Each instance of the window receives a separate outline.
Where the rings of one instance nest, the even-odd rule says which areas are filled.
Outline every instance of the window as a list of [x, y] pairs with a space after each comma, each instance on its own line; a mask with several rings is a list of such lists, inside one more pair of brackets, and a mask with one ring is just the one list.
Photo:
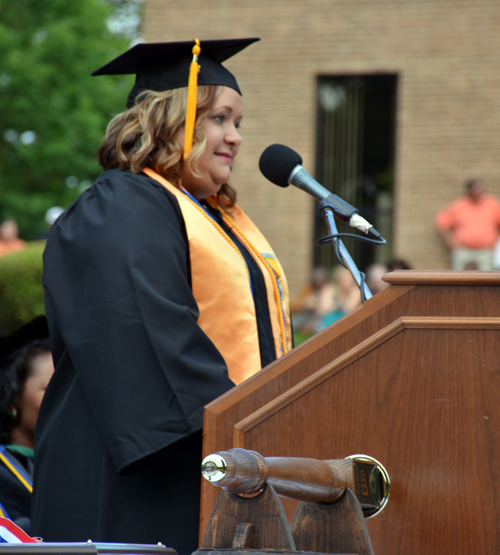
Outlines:
[[[318, 82], [318, 108], [316, 178], [322, 185], [358, 209], [359, 213], [377, 229], [388, 242], [385, 246], [372, 245], [349, 238], [342, 240], [357, 266], [363, 272], [372, 263], [386, 263], [390, 260], [392, 251], [392, 228], [393, 206], [396, 102], [397, 75], [367, 75], [362, 76], [341, 76], [319, 77]], [[328, 245], [314, 247], [314, 265], [330, 269], [338, 263], [332, 246]], [[325, 223], [316, 205], [314, 234], [317, 239], [327, 234]], [[339, 232], [361, 233], [337, 220]]]

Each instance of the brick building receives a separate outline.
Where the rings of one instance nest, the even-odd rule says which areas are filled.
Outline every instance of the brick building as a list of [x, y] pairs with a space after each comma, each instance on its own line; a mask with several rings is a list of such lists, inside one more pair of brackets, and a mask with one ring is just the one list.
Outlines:
[[224, 64], [236, 75], [244, 94], [245, 117], [242, 128], [244, 142], [231, 183], [239, 190], [239, 202], [267, 236], [283, 262], [294, 293], [308, 277], [314, 258], [313, 238], [318, 235], [316, 201], [293, 187], [284, 190], [271, 184], [259, 173], [258, 160], [263, 150], [272, 143], [284, 143], [301, 154], [304, 167], [335, 192], [366, 207], [366, 215], [389, 240], [389, 245], [357, 258], [362, 270], [367, 261], [386, 261], [394, 255], [408, 260], [415, 269], [449, 269], [447, 251], [433, 224], [435, 212], [464, 191], [465, 180], [478, 175], [486, 180], [490, 192], [500, 196], [500, 8], [499, 0], [255, 0], [145, 0], [143, 30], [146, 42], [158, 41], [259, 36], [263, 39]]

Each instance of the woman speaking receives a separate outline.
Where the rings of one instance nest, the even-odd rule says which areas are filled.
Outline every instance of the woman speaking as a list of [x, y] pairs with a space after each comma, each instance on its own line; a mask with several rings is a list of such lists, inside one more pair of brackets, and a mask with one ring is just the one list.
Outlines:
[[138, 44], [93, 74], [136, 74], [136, 82], [128, 98], [128, 109], [110, 122], [98, 154], [104, 172], [53, 225], [44, 255], [44, 289], [56, 371], [43, 402], [37, 430], [32, 532], [47, 541], [86, 541], [144, 543], [164, 543], [182, 553], [192, 553], [198, 546], [201, 445], [204, 406], [292, 348], [287, 285], [282, 269], [266, 239], [236, 203], [236, 192], [229, 184], [232, 168], [241, 146], [242, 95], [234, 76], [221, 63], [258, 39], [249, 39]]

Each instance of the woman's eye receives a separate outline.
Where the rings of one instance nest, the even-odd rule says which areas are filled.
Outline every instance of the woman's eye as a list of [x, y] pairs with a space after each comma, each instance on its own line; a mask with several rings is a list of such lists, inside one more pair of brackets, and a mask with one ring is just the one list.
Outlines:
[[224, 116], [222, 115], [217, 115], [219, 116], [214, 116], [213, 119], [219, 123], [222, 123], [224, 120]]

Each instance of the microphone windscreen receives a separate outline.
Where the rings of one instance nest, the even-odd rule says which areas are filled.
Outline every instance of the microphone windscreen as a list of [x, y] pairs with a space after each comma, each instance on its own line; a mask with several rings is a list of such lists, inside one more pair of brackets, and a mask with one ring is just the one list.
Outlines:
[[292, 149], [284, 145], [278, 144], [273, 144], [266, 148], [262, 154], [259, 161], [259, 168], [263, 175], [270, 181], [278, 186], [285, 187], [289, 186], [288, 178], [296, 166], [302, 164], [302, 159], [300, 155]]

